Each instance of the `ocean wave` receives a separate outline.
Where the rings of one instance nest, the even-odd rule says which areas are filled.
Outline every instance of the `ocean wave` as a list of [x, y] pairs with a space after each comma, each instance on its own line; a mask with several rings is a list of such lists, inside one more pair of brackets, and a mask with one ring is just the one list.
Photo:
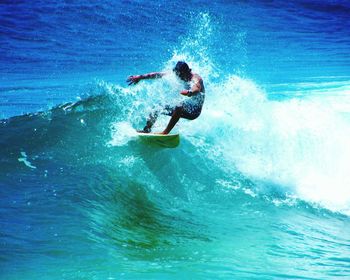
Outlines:
[[[321, 102], [313, 100], [291, 100], [279, 101], [269, 100], [263, 90], [249, 80], [234, 76], [228, 76], [225, 82], [214, 82], [208, 75], [207, 98], [201, 117], [194, 121], [181, 120], [176, 129], [182, 136], [182, 146], [183, 154], [175, 154], [174, 161], [183, 162], [187, 157], [193, 165], [197, 165], [196, 160], [201, 160], [201, 165], [210, 170], [212, 165], [217, 166], [214, 181], [230, 178], [242, 193], [260, 197], [273, 193], [278, 189], [278, 200], [293, 195], [301, 200], [333, 210], [348, 214], [350, 201], [350, 195], [347, 191], [347, 175], [348, 158], [347, 147], [350, 142], [350, 133], [347, 120]], [[170, 78], [163, 81], [141, 85], [131, 88], [123, 87], [100, 81], [90, 87], [90, 96], [80, 101], [60, 105], [48, 111], [16, 117], [1, 121], [1, 154], [3, 158], [16, 159], [15, 167], [23, 163], [18, 160], [22, 153], [26, 153], [26, 159], [31, 162], [44, 152], [59, 158], [68, 158], [73, 161], [80, 158], [95, 158], [96, 162], [109, 162], [104, 157], [114, 149], [122, 149], [127, 152], [128, 156], [117, 155], [115, 161], [122, 163], [128, 162], [127, 157], [139, 162], [139, 153], [145, 153], [147, 147], [136, 147], [137, 139], [135, 129], [141, 127], [146, 117], [157, 102], [164, 103], [174, 96], [164, 95], [168, 88], [174, 86], [174, 81]], [[165, 116], [158, 121], [155, 129], [159, 129], [169, 121]], [[175, 176], [180, 178], [183, 171], [175, 169]], [[251, 182], [245, 187], [241, 177]], [[202, 182], [203, 189], [208, 188], [208, 183]], [[199, 183], [192, 180], [191, 185]]]

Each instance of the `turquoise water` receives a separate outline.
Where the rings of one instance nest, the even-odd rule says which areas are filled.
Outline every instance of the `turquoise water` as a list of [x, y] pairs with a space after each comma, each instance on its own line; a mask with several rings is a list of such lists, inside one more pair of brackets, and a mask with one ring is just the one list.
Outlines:
[[[0, 4], [0, 268], [0, 279], [200, 279], [348, 279], [350, 274], [350, 197], [348, 171], [350, 160], [350, 86], [349, 25], [350, 5], [345, 1], [295, 1], [289, 4], [272, 1], [190, 1], [132, 1], [106, 1], [95, 4], [81, 1], [34, 2], [6, 1]], [[177, 102], [182, 85], [171, 75], [161, 80], [145, 81], [129, 88], [125, 81], [128, 75], [171, 69], [180, 58], [186, 60], [194, 71], [203, 77], [206, 89], [206, 99], [201, 117], [193, 121], [181, 120], [173, 131], [181, 133], [181, 145], [175, 149], [149, 147], [139, 142], [134, 128], [141, 128], [153, 107], [166, 102]], [[162, 130], [169, 119], [163, 115], [155, 125], [155, 130]]]

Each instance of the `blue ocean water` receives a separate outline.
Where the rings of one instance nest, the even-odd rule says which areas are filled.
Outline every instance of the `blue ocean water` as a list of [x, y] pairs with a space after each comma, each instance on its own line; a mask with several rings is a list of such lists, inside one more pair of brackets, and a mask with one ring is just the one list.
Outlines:
[[[38, 1], [2, 0], [0, 4], [0, 279], [167, 279], [350, 279], [350, 180], [348, 174], [350, 156], [350, 2], [343, 0], [305, 1], [201, 1], [127, 1]], [[129, 87], [125, 81], [129, 75], [171, 69], [178, 60], [186, 60], [194, 71], [202, 76], [206, 87], [206, 99], [201, 117], [193, 121], [181, 120], [174, 129], [181, 134], [181, 145], [175, 149], [164, 149], [145, 146], [138, 141], [134, 129], [142, 127], [149, 112], [158, 104], [177, 101], [181, 87], [172, 75], [160, 80], [144, 81]], [[155, 130], [162, 130], [169, 120], [165, 115], [155, 124]]]

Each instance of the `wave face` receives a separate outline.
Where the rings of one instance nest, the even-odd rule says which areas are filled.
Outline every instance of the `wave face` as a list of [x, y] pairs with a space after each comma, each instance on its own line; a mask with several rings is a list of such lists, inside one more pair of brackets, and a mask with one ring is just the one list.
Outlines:
[[[289, 4], [255, 1], [232, 3], [221, 1], [211, 4], [204, 1], [188, 2], [100, 1], [96, 4], [63, 1], [27, 3], [6, 1], [0, 5], [1, 61], [0, 110], [0, 277], [6, 279], [35, 279], [43, 275], [48, 279], [214, 279], [281, 279], [285, 278], [326, 279], [347, 278], [350, 273], [349, 251], [350, 199], [348, 168], [350, 164], [350, 81], [348, 48], [350, 5], [345, 1], [324, 1], [317, 3], [299, 0]], [[169, 71], [178, 60], [186, 60], [194, 71], [202, 76], [206, 87], [206, 98], [202, 114], [194, 121], [180, 120], [175, 129], [181, 136], [181, 144], [176, 150], [150, 147], [138, 141], [135, 129], [143, 126], [147, 115], [162, 104], [181, 101], [178, 92], [183, 88], [172, 74], [158, 80], [144, 81], [130, 88], [124, 84], [127, 75], [158, 70]], [[153, 128], [157, 131], [164, 128], [170, 118], [162, 115]]]

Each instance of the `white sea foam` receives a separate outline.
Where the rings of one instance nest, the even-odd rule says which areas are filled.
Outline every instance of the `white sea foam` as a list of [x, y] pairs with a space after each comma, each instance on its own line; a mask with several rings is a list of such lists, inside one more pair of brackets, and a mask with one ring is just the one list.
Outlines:
[[321, 97], [306, 100], [296, 99], [281, 101], [272, 101], [266, 98], [266, 94], [251, 81], [232, 76], [221, 84], [212, 84], [209, 88], [205, 108], [199, 122], [186, 124], [191, 132], [202, 136], [207, 135], [207, 139], [212, 143], [211, 148], [217, 154], [219, 149], [221, 153], [220, 163], [224, 157], [226, 164], [230, 164], [251, 178], [279, 185], [295, 193], [300, 198], [310, 202], [317, 203], [332, 210], [348, 213], [350, 209], [350, 178], [347, 173], [350, 165], [350, 126], [347, 120], [338, 112], [334, 110], [336, 101], [325, 103]]
[[137, 136], [137, 134], [136, 130], [132, 127], [130, 123], [124, 121], [122, 122], [118, 122], [113, 124], [111, 129], [112, 133], [112, 138], [108, 143], [109, 145], [114, 146], [122, 146], [128, 143], [129, 141]]
[[26, 166], [32, 169], [36, 169], [37, 167], [33, 165], [32, 164], [28, 159], [28, 157], [26, 153], [27, 152], [22, 152], [20, 153], [21, 155], [22, 156], [18, 158], [19, 163], [20, 162], [23, 162], [25, 165]]

